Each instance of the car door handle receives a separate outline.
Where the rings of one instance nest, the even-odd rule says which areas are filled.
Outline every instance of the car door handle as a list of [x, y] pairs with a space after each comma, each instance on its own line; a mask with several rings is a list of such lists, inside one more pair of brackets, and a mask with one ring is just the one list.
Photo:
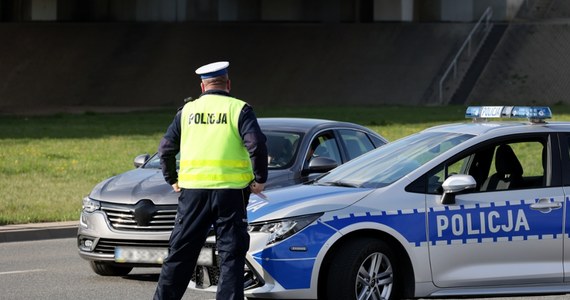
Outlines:
[[552, 202], [548, 199], [544, 198], [538, 200], [538, 202], [530, 205], [531, 209], [537, 210], [543, 212], [543, 213], [547, 213], [553, 210], [554, 209], [558, 209], [562, 207], [562, 203], [558, 202]]

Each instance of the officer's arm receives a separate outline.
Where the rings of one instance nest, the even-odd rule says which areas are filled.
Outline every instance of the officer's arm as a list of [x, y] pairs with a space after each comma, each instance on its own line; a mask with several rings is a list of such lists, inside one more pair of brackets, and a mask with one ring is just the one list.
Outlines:
[[180, 138], [181, 128], [180, 123], [181, 115], [181, 111], [179, 111], [170, 125], [160, 143], [158, 150], [158, 154], [160, 158], [160, 162], [163, 174], [165, 181], [172, 185], [178, 182], [178, 175], [176, 163], [176, 156], [180, 149]]
[[266, 137], [261, 130], [256, 117], [251, 106], [245, 105], [241, 113], [239, 121], [239, 131], [245, 146], [250, 156], [255, 177], [254, 180], [258, 183], [266, 183], [268, 176], [268, 165], [266, 141]]

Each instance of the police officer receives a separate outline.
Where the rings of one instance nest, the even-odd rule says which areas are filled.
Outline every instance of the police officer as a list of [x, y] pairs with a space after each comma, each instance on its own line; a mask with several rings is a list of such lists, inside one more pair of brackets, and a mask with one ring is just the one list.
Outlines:
[[[176, 221], [169, 243], [169, 253], [163, 264], [154, 299], [181, 299], [189, 283], [199, 255], [212, 224], [216, 234], [221, 273], [216, 298], [222, 300], [235, 299], [244, 300], [244, 275], [245, 255], [249, 247], [246, 208], [250, 193], [262, 194], [267, 177], [267, 156], [266, 139], [260, 128], [252, 108], [246, 103], [229, 95], [230, 81], [228, 75], [229, 62], [216, 62], [197, 68], [196, 73], [201, 76], [202, 95], [198, 99], [186, 103], [176, 115], [159, 145], [159, 153], [164, 177], [176, 192], [180, 192]], [[179, 171], [176, 170], [176, 155], [180, 151], [180, 162]]]

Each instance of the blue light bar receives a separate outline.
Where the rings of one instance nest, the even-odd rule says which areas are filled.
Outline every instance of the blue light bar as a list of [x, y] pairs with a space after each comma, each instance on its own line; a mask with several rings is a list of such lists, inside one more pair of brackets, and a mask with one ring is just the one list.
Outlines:
[[552, 114], [550, 108], [545, 106], [469, 106], [466, 111], [465, 117], [468, 118], [478, 119], [495, 118], [526, 118], [533, 122], [543, 122], [544, 119], [552, 118]]

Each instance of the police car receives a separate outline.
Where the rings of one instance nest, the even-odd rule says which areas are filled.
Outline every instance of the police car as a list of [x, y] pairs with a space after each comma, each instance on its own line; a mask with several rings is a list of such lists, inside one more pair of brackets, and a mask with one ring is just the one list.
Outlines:
[[[475, 122], [434, 127], [383, 146], [340, 166], [309, 184], [288, 187], [267, 192], [266, 198], [252, 197], [248, 208], [250, 247], [247, 257], [245, 292], [248, 298], [301, 299], [394, 299], [420, 297], [453, 297], [477, 295], [570, 293], [570, 223], [566, 219], [570, 205], [570, 123], [546, 122], [552, 116], [549, 107], [484, 106], [467, 108], [466, 116]], [[198, 267], [191, 288], [214, 290], [217, 278], [215, 259], [201, 259], [202, 265]], [[490, 118], [520, 118], [524, 120], [491, 122]]]

